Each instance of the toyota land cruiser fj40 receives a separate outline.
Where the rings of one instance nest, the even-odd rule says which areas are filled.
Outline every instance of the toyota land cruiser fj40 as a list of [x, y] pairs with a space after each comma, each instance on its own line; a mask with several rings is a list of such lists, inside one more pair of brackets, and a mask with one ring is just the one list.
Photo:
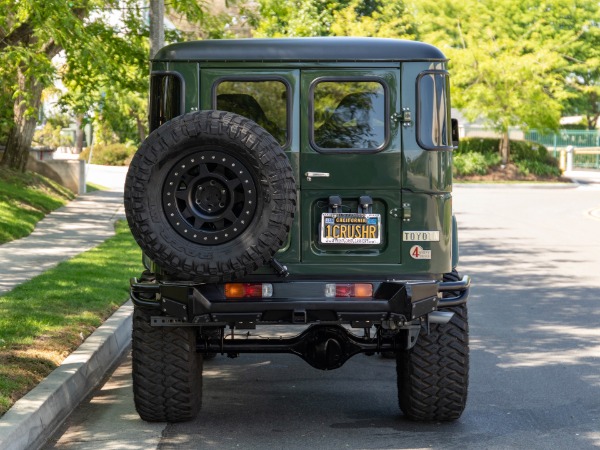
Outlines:
[[[333, 370], [358, 353], [394, 355], [396, 362], [399, 407], [410, 420], [456, 420], [465, 408], [468, 383], [468, 336], [467, 301], [470, 279], [457, 276], [458, 251], [457, 226], [452, 210], [452, 151], [458, 138], [456, 123], [450, 118], [449, 78], [446, 58], [436, 47], [420, 42], [372, 38], [294, 38], [204, 41], [173, 44], [161, 49], [151, 63], [150, 114], [151, 133], [134, 156], [125, 183], [125, 208], [129, 226], [144, 255], [145, 271], [130, 283], [134, 307], [132, 348], [134, 396], [137, 412], [147, 421], [180, 421], [192, 419], [201, 407], [203, 359], [216, 354], [293, 353], [318, 369]], [[252, 330], [286, 324], [299, 330], [294, 338], [264, 339], [236, 330]]]

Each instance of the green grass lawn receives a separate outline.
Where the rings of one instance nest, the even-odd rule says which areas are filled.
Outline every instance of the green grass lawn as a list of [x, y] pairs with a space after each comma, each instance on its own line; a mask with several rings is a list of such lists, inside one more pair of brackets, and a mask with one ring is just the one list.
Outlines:
[[48, 179], [30, 172], [22, 173], [0, 168], [0, 244], [29, 235], [33, 230], [37, 222], [50, 212], [62, 206], [74, 198], [74, 194], [67, 189]]
[[116, 235], [97, 247], [60, 264], [56, 267], [17, 287], [0, 298], [0, 415], [4, 414], [13, 403], [37, 384], [62, 362], [87, 336], [128, 299], [128, 282], [130, 277], [140, 273], [141, 265], [141, 253], [125, 222], [119, 222], [116, 227]]
[[[94, 249], [77, 256], [0, 296], [0, 416], [6, 412], [15, 401], [35, 386], [55, 368], [97, 327], [128, 298], [128, 279], [141, 271], [141, 252], [131, 236], [127, 224], [117, 223], [115, 236]], [[29, 235], [33, 230], [37, 222], [50, 212], [62, 206], [75, 197], [73, 193], [48, 179], [33, 173], [22, 173], [0, 168], [0, 244]], [[88, 192], [104, 188], [94, 185], [88, 185]]]

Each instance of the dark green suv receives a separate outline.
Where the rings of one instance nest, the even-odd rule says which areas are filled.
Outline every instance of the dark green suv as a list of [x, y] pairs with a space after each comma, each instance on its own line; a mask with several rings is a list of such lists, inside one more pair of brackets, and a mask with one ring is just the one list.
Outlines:
[[[141, 418], [151, 421], [179, 421], [193, 419], [201, 405], [203, 360], [218, 354], [263, 353], [294, 353], [317, 369], [333, 370], [358, 353], [396, 357], [399, 407], [410, 420], [456, 420], [465, 408], [468, 383], [468, 338], [467, 301], [470, 279], [457, 276], [458, 248], [456, 222], [452, 213], [452, 152], [457, 140], [457, 125], [450, 117], [449, 82], [446, 57], [435, 47], [419, 42], [369, 38], [303, 38], [205, 41], [174, 44], [161, 49], [151, 64], [150, 121], [152, 132], [139, 149], [130, 166], [125, 187], [125, 210], [133, 235], [143, 251], [146, 270], [131, 282], [131, 296], [135, 306], [133, 330], [133, 374], [135, 402]], [[265, 340], [252, 330], [283, 324], [298, 328], [297, 337]]]

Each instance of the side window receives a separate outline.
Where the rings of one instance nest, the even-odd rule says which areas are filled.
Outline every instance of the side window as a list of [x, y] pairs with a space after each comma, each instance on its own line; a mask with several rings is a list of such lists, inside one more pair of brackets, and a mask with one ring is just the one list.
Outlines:
[[447, 72], [439, 71], [428, 71], [420, 74], [417, 83], [417, 139], [420, 146], [425, 149], [432, 150], [444, 150], [452, 148], [451, 126], [450, 119], [450, 108], [448, 96], [449, 78]]
[[215, 109], [232, 112], [251, 119], [271, 134], [283, 148], [288, 142], [288, 98], [290, 98], [288, 87], [284, 82], [277, 80], [221, 80], [215, 88], [213, 104]]
[[150, 125], [150, 131], [154, 130], [164, 123], [182, 114], [184, 110], [183, 90], [183, 81], [179, 75], [174, 73], [164, 73], [158, 72], [152, 74], [150, 90], [150, 115], [149, 119]]
[[375, 151], [384, 147], [387, 138], [386, 113], [386, 89], [380, 81], [337, 80], [317, 81], [313, 86], [311, 128], [312, 126], [312, 144], [318, 150], [340, 150]]

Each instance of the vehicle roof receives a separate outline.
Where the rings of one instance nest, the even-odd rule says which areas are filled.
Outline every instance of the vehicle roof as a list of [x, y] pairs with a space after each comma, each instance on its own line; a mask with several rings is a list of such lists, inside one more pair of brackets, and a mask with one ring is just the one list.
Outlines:
[[335, 62], [342, 61], [346, 62], [413, 61], [446, 61], [444, 54], [434, 46], [421, 42], [387, 38], [343, 37], [319, 37], [315, 38], [235, 39], [194, 41], [172, 44], [160, 49], [152, 60], [156, 61], [255, 62]]

